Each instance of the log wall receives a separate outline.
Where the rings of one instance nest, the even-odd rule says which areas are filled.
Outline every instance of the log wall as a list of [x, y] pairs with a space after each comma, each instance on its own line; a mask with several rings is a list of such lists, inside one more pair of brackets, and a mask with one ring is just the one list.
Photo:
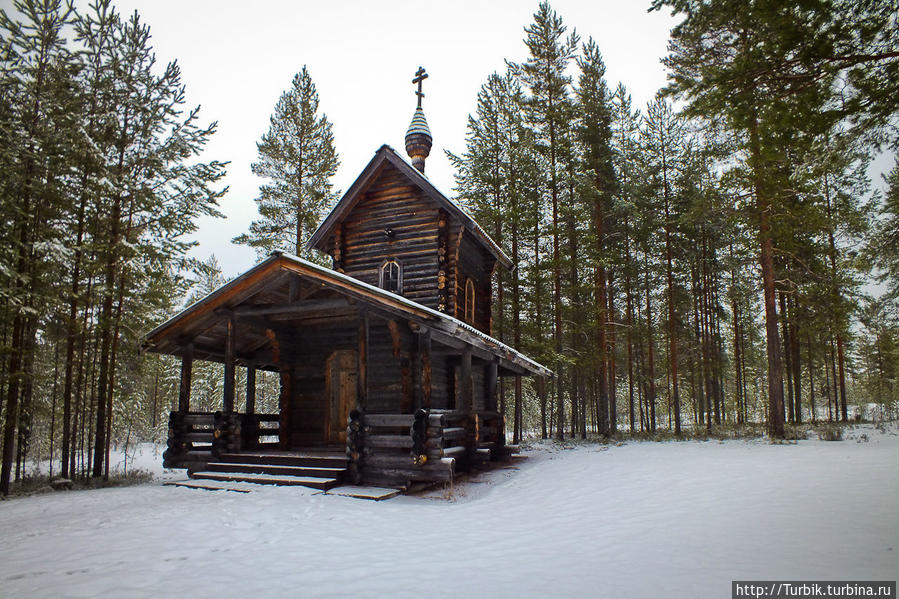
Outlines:
[[386, 165], [356, 205], [346, 216], [338, 227], [341, 235], [332, 235], [328, 245], [334, 264], [347, 274], [372, 285], [379, 285], [379, 269], [385, 260], [394, 258], [401, 262], [403, 273], [403, 296], [437, 310], [439, 302], [437, 285], [438, 265], [438, 208], [422, 192], [391, 165]]
[[475, 288], [475, 321], [468, 323], [484, 333], [492, 334], [492, 276], [496, 261], [494, 257], [486, 252], [468, 231], [464, 231], [461, 236], [458, 253], [457, 274], [455, 278], [456, 318], [465, 321], [465, 288], [466, 282], [470, 277], [473, 281]]

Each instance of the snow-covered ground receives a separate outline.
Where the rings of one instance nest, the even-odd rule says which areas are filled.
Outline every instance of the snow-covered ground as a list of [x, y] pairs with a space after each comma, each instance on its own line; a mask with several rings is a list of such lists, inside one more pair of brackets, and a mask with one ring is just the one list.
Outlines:
[[731, 580], [895, 579], [899, 573], [899, 431], [895, 425], [884, 434], [869, 426], [853, 428], [841, 442], [805, 441], [780, 446], [757, 441], [656, 443], [634, 442], [618, 446], [583, 445], [566, 449], [542, 444], [506, 468], [482, 474], [456, 488], [450, 501], [438, 493], [373, 502], [294, 488], [263, 488], [251, 493], [213, 492], [163, 486], [158, 482], [132, 487], [57, 493], [0, 502], [0, 594], [4, 597], [571, 597], [729, 597]]

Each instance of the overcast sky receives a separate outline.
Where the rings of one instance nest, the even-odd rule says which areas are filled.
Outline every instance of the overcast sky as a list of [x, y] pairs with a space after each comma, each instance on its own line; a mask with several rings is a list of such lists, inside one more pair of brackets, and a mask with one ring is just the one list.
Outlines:
[[[200, 104], [203, 122], [216, 120], [219, 126], [204, 158], [230, 161], [226, 182], [230, 189], [220, 204], [226, 219], [202, 219], [195, 256], [205, 259], [214, 252], [229, 279], [251, 266], [256, 258], [250, 249], [230, 243], [257, 215], [254, 199], [261, 181], [249, 169], [256, 156], [256, 143], [267, 130], [274, 104], [305, 63], [320, 94], [320, 108], [333, 123], [335, 142], [341, 163], [335, 182], [336, 189], [346, 190], [381, 145], [387, 143], [405, 155], [404, 136], [414, 111], [416, 99], [411, 81], [419, 64], [431, 75], [424, 83], [424, 108], [435, 142], [426, 166], [428, 178], [447, 195], [453, 195], [453, 172], [443, 150], [463, 151], [467, 116], [476, 109], [476, 93], [492, 72], [504, 70], [504, 59], [523, 60], [528, 56], [522, 39], [539, 2], [535, 1], [488, 0], [447, 2], [293, 1], [234, 2], [222, 0], [113, 0], [119, 11], [127, 15], [136, 9], [151, 28], [152, 42], [160, 62], [178, 59], [190, 106]], [[607, 63], [610, 87], [622, 80], [633, 95], [635, 106], [643, 106], [666, 81], [660, 60], [665, 53], [671, 18], [667, 13], [646, 13], [647, 1], [555, 0], [552, 4], [570, 29], [575, 28], [584, 41], [589, 35], [596, 39]]]
[[[338, 191], [346, 190], [381, 145], [387, 143], [405, 155], [404, 136], [417, 102], [411, 80], [419, 64], [431, 75], [424, 83], [424, 108], [435, 143], [425, 169], [430, 180], [447, 195], [453, 196], [453, 171], [443, 151], [463, 152], [467, 118], [475, 109], [477, 92], [491, 73], [504, 71], [504, 59], [523, 61], [528, 55], [522, 40], [538, 4], [537, 0], [458, 0], [454, 2], [333, 0], [329, 2], [296, 0], [245, 2], [226, 0], [112, 0], [126, 17], [136, 9], [151, 28], [152, 42], [160, 63], [177, 59], [186, 85], [188, 106], [201, 105], [200, 120], [219, 124], [203, 158], [231, 161], [225, 181], [230, 190], [220, 203], [225, 219], [202, 219], [194, 255], [203, 260], [215, 253], [229, 279], [255, 264], [254, 251], [231, 243], [232, 238], [244, 232], [257, 214], [254, 200], [261, 182], [249, 169], [256, 156], [256, 143], [267, 130], [275, 103], [303, 65], [307, 66], [320, 95], [320, 107], [332, 123], [341, 164], [334, 182]], [[604, 56], [610, 88], [622, 81], [633, 95], [634, 105], [642, 108], [667, 81], [660, 60], [666, 53], [668, 33], [675, 20], [666, 12], [647, 13], [649, 0], [553, 0], [552, 5], [568, 27], [576, 29], [583, 41], [592, 35]], [[879, 173], [892, 166], [892, 158], [882, 157], [869, 172], [879, 185]], [[0, 0], [0, 7], [9, 7], [12, 0]], [[77, 0], [83, 11], [90, 0]]]

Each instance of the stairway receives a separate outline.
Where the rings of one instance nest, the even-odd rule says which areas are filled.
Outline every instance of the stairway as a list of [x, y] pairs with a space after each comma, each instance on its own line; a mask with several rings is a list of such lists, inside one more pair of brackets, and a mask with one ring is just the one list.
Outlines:
[[336, 452], [243, 452], [220, 455], [220, 461], [209, 463], [204, 471], [189, 472], [190, 479], [202, 481], [238, 482], [273, 485], [302, 486], [326, 491], [340, 484], [347, 469], [347, 459]]

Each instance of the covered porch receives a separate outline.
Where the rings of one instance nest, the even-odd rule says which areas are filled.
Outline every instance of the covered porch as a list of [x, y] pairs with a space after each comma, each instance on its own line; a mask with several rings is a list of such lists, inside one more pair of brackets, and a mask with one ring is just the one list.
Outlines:
[[[200, 471], [240, 453], [318, 451], [345, 454], [346, 471], [341, 475], [350, 482], [402, 486], [412, 481], [450, 480], [455, 472], [481, 460], [498, 458], [514, 450], [505, 445], [504, 423], [496, 402], [499, 376], [550, 375], [548, 370], [457, 320], [370, 285], [291, 256], [275, 255], [190, 307], [146, 336], [147, 350], [181, 357], [181, 382], [177, 409], [170, 414], [168, 449], [164, 457], [165, 466]], [[224, 376], [221, 409], [211, 413], [191, 410], [192, 364], [199, 359], [223, 363]], [[277, 373], [280, 390], [277, 413], [256, 413], [256, 376], [259, 371]], [[235, 410], [236, 371], [246, 369], [245, 411]]]

